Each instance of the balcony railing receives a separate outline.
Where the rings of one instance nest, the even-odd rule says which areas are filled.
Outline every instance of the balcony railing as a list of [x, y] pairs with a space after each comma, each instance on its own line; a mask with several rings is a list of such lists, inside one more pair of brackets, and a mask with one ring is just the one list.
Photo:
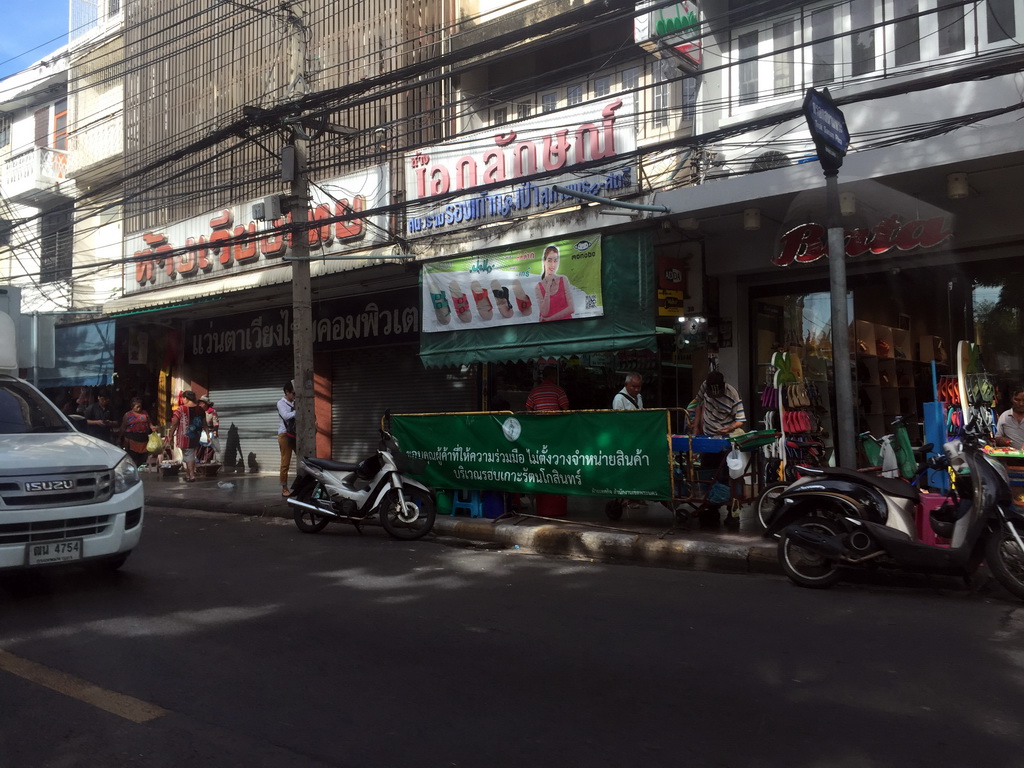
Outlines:
[[3, 168], [3, 184], [5, 193], [10, 199], [26, 202], [33, 202], [51, 196], [62, 196], [58, 188], [59, 183], [67, 178], [68, 152], [45, 147], [35, 147], [6, 161]]
[[72, 178], [77, 178], [85, 171], [94, 169], [96, 165], [121, 155], [123, 151], [123, 116], [119, 114], [69, 134], [69, 148], [70, 152], [68, 172]]

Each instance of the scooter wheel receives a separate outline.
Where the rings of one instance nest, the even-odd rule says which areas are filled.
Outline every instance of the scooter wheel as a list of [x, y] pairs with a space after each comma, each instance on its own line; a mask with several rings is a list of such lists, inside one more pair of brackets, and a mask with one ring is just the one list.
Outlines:
[[[990, 535], [986, 543], [986, 561], [997, 581], [1017, 598], [1024, 599], [1024, 553], [1012, 533], [1000, 525], [999, 529]], [[1024, 537], [1024, 532], [1018, 526], [1017, 531]]]
[[[291, 505], [293, 509], [293, 519], [299, 530], [305, 533], [317, 533], [327, 526], [329, 520], [328, 516], [320, 515], [309, 509], [298, 505]], [[315, 497], [319, 495], [320, 484], [315, 482], [303, 485], [293, 490], [292, 499], [308, 504], [315, 504]]]
[[[836, 562], [803, 547], [788, 535], [787, 531], [783, 530], [780, 537], [778, 551], [780, 563], [787, 577], [799, 586], [811, 588], [829, 588], [840, 580], [841, 572]], [[837, 536], [842, 534], [843, 530], [838, 523], [825, 517], [815, 516], [806, 516], [795, 524], [826, 536]]]
[[404, 508], [400, 505], [398, 491], [394, 489], [388, 491], [379, 508], [378, 515], [382, 526], [387, 533], [394, 538], [407, 541], [421, 538], [432, 529], [436, 513], [434, 503], [430, 495], [414, 487], [404, 487], [402, 493], [405, 500]]

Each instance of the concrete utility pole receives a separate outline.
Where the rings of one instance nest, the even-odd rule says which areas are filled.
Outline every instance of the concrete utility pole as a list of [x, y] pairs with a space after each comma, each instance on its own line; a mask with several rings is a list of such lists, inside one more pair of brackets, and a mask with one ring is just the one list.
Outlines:
[[[306, 161], [307, 155], [307, 138], [299, 121], [292, 126], [292, 141], [282, 154], [282, 180], [290, 182], [287, 210], [291, 213], [291, 243], [293, 342], [293, 383], [296, 394], [296, 451], [299, 457], [316, 456], [316, 438], [311, 283], [307, 226], [309, 198]], [[289, 98], [294, 100], [306, 95], [306, 31], [298, 3], [283, 5], [290, 29], [291, 55]]]

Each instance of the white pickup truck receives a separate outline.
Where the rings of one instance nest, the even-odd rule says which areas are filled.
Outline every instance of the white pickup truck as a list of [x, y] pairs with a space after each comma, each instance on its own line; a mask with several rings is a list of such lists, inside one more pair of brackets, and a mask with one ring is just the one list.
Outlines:
[[[41, 392], [26, 381], [0, 372], [0, 569], [40, 567], [83, 562], [113, 569], [121, 567], [140, 540], [144, 513], [143, 487], [136, 467], [123, 449], [81, 433]], [[0, 342], [0, 370], [13, 368], [13, 359], [4, 351], [13, 350], [13, 344]], [[0, 321], [0, 337], [5, 325]]]

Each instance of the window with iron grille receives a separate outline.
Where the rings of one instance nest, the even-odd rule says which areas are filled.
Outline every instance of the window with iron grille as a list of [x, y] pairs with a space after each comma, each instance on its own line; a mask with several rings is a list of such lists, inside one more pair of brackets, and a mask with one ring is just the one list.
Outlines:
[[45, 213], [41, 218], [40, 259], [40, 282], [47, 283], [70, 280], [72, 272], [73, 239], [72, 208], [67, 207]]

